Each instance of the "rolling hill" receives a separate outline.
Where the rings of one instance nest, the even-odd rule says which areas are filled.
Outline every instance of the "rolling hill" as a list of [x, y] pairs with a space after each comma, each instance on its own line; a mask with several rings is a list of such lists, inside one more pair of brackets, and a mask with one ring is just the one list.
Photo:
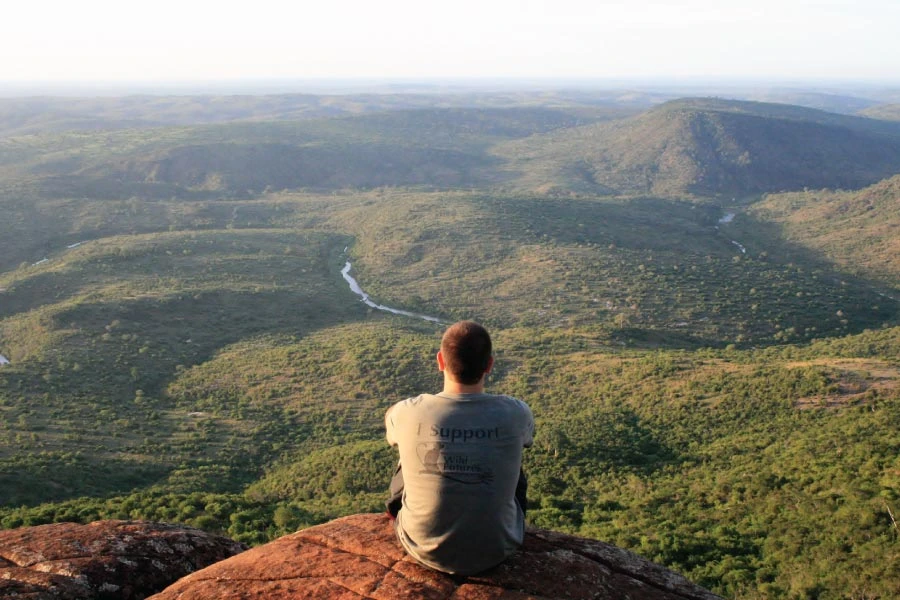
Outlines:
[[900, 171], [900, 128], [896, 124], [784, 105], [705, 99], [691, 99], [670, 102], [629, 119], [563, 130], [503, 144], [496, 151], [520, 175], [522, 184], [534, 189], [556, 189], [590, 193], [720, 196], [745, 196], [765, 192], [825, 187], [850, 189], [873, 183]]
[[251, 123], [237, 122], [193, 127], [83, 132], [12, 137], [0, 140], [0, 173], [5, 181], [26, 182], [43, 195], [98, 198], [200, 198], [247, 197], [267, 189], [334, 189], [421, 185], [444, 188], [489, 185], [499, 180], [497, 161], [486, 150], [495, 142], [622, 116], [621, 109], [557, 109], [541, 107], [418, 110], [331, 119]]
[[209, 199], [222, 197], [247, 198], [265, 190], [305, 189], [322, 190], [407, 186], [439, 188], [508, 188], [613, 195], [732, 197], [806, 188], [859, 188], [900, 171], [900, 126], [888, 121], [847, 116], [788, 105], [704, 99], [672, 101], [627, 119], [624, 110], [531, 106], [508, 108], [440, 108], [373, 113], [360, 116], [300, 121], [236, 122], [192, 127], [82, 132], [11, 137], [0, 141], [0, 175], [36, 188], [41, 195], [99, 198]]
[[893, 121], [900, 121], [900, 104], [882, 104], [863, 110], [860, 114], [872, 118]]
[[896, 176], [859, 191], [833, 191], [823, 190], [771, 195], [751, 207], [751, 213], [759, 219], [777, 223], [780, 227], [779, 236], [793, 243], [822, 254], [846, 271], [900, 289], [900, 176]]

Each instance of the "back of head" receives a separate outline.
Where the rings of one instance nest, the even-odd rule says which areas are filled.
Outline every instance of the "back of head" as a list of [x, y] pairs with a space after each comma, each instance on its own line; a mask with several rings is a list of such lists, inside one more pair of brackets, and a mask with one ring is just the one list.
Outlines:
[[492, 352], [492, 344], [490, 336], [486, 329], [479, 324], [472, 321], [460, 321], [449, 327], [443, 335], [441, 345], [441, 352], [444, 358], [445, 368], [458, 383], [471, 385], [479, 382], [488, 369]]

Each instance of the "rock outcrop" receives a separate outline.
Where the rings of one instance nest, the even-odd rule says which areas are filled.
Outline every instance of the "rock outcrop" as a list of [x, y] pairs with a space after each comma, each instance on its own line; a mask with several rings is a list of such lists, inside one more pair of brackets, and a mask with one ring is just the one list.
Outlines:
[[214, 598], [282, 600], [313, 599], [346, 600], [372, 599], [481, 600], [496, 599], [519, 600], [581, 599], [652, 600], [715, 600], [719, 597], [689, 582], [683, 577], [628, 552], [605, 543], [538, 529], [529, 530], [522, 549], [503, 564], [477, 576], [459, 577], [442, 574], [419, 565], [406, 555], [396, 539], [391, 523], [385, 515], [368, 514], [350, 516], [289, 535], [189, 575], [157, 595], [152, 600], [206, 600]]
[[0, 598], [36, 600], [141, 600], [163, 589], [185, 575], [232, 556], [244, 550], [244, 546], [227, 538], [186, 527], [146, 522], [124, 521], [100, 521], [86, 525], [63, 523], [0, 531]]

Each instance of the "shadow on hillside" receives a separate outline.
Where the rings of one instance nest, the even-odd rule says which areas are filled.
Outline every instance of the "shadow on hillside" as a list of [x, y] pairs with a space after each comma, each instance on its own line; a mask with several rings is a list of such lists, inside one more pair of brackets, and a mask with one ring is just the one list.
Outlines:
[[522, 241], [543, 244], [547, 256], [559, 262], [560, 280], [570, 287], [557, 297], [570, 302], [573, 321], [603, 326], [615, 344], [633, 347], [690, 349], [734, 344], [749, 346], [801, 343], [819, 337], [840, 337], [898, 319], [898, 301], [879, 295], [882, 291], [870, 281], [848, 274], [823, 256], [785, 241], [777, 227], [740, 217], [734, 222], [720, 223], [723, 212], [720, 206], [651, 198], [562, 200], [549, 198], [485, 199], [483, 204], [495, 213], [498, 226]]
[[[216, 291], [189, 295], [102, 302], [85, 302], [54, 314], [46, 324], [49, 331], [34, 332], [48, 337], [43, 351], [3, 372], [3, 383], [8, 389], [24, 390], [40, 409], [29, 411], [20, 428], [28, 448], [46, 448], [34, 459], [23, 462], [21, 453], [0, 466], [0, 504], [24, 504], [121, 493], [165, 479], [170, 473], [196, 460], [205, 461], [207, 452], [229, 472], [216, 476], [215, 484], [241, 486], [258, 474], [259, 462], [270, 456], [270, 427], [289, 427], [302, 437], [305, 424], [291, 421], [291, 415], [275, 406], [261, 407], [247, 422], [256, 424], [250, 433], [221, 415], [217, 419], [187, 418], [183, 409], [173, 421], [169, 412], [175, 402], [165, 394], [166, 387], [187, 368], [206, 362], [234, 343], [257, 340], [262, 349], [339, 325], [361, 321], [369, 316], [366, 307], [354, 300], [349, 291], [321, 296], [293, 291], [234, 292]], [[236, 454], [226, 452], [222, 444], [251, 435], [253, 443]], [[52, 452], [53, 448], [65, 448], [71, 452]]]
[[310, 146], [297, 146], [286, 143], [243, 143], [221, 142], [179, 146], [128, 161], [112, 161], [77, 174], [45, 177], [40, 184], [41, 192], [50, 198], [80, 196], [108, 200], [125, 198], [202, 200], [219, 199], [246, 199], [268, 190], [306, 190], [371, 189], [380, 187], [431, 186], [439, 189], [466, 188], [496, 181], [497, 166], [503, 161], [486, 153], [478, 146], [461, 150], [388, 143], [361, 143], [349, 146], [339, 143], [327, 143]]
[[740, 241], [747, 249], [748, 254], [769, 262], [783, 265], [794, 272], [810, 274], [824, 286], [847, 291], [851, 301], [849, 306], [837, 307], [846, 319], [846, 333], [858, 333], [865, 329], [879, 327], [886, 323], [895, 323], [900, 317], [900, 288], [887, 285], [847, 271], [840, 265], [831, 260], [821, 252], [787, 240], [784, 235], [782, 226], [776, 223], [762, 221], [743, 213], [733, 226], [724, 227], [721, 234], [727, 238], [740, 237]]
[[0, 305], [0, 319], [35, 310], [73, 298], [84, 292], [83, 286], [87, 283], [85, 274], [74, 271], [44, 271], [18, 279], [3, 293]]
[[123, 458], [87, 458], [80, 453], [44, 453], [37, 456], [17, 460], [11, 473], [0, 472], [0, 507], [7, 507], [41, 504], [88, 496], [99, 497], [117, 493], [126, 493], [166, 475], [170, 467], [145, 461], [130, 460]]
[[766, 252], [768, 260], [775, 260], [785, 264], [793, 264], [809, 270], [821, 271], [823, 277], [832, 277], [834, 281], [840, 281], [843, 286], [870, 291], [886, 301], [895, 315], [900, 309], [900, 302], [877, 294], [893, 291], [900, 295], [900, 286], [873, 281], [863, 276], [847, 272], [843, 267], [829, 259], [824, 253], [786, 239], [783, 226], [777, 223], [759, 220], [749, 214], [742, 214], [737, 222], [737, 234], [746, 235], [749, 242], [757, 244], [759, 252]]
[[611, 329], [609, 336], [613, 346], [618, 346], [633, 349], [665, 349], [694, 350], [706, 348], [724, 347], [728, 344], [720, 339], [662, 329], [631, 327]]
[[721, 242], [711, 234], [722, 211], [717, 205], [647, 197], [627, 199], [609, 198], [597, 198], [565, 199], [549, 197], [488, 197], [482, 204], [497, 215], [498, 226], [517, 229], [513, 233], [529, 231], [564, 245], [591, 244], [612, 249], [646, 251], [713, 252], [721, 250]]
[[[88, 364], [106, 365], [106, 371], [93, 374], [102, 385], [153, 392], [161, 390], [176, 373], [176, 367], [184, 368], [207, 361], [220, 350], [239, 341], [266, 335], [303, 337], [315, 331], [366, 318], [366, 309], [347, 294], [347, 298], [322, 297], [291, 290], [251, 292], [212, 291], [159, 298], [148, 298], [98, 303], [84, 303], [54, 315], [55, 328], [79, 331], [78, 339], [66, 344], [68, 352], [85, 355], [80, 358]], [[137, 368], [139, 376], [128, 375], [132, 366]], [[110, 370], [108, 364], [122, 367]]]
[[612, 470], [621, 470], [649, 475], [681, 460], [681, 455], [672, 447], [666, 444], [653, 429], [645, 423], [637, 413], [624, 406], [609, 407], [593, 407], [587, 410], [571, 412], [564, 420], [548, 418], [555, 425], [542, 428], [540, 437], [533, 449], [525, 454], [527, 468], [540, 483], [542, 494], [563, 495], [566, 486], [562, 477], [555, 477], [563, 464], [567, 468], [576, 467], [584, 477], [602, 476]]

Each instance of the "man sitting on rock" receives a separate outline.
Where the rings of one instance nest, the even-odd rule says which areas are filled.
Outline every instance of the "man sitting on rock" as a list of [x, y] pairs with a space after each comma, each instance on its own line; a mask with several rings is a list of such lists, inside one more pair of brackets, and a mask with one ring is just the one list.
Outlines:
[[497, 565], [513, 553], [523, 541], [524, 530], [526, 483], [522, 468], [522, 449], [532, 444], [534, 428], [532, 413], [525, 403], [512, 397], [485, 393], [485, 377], [493, 368], [492, 342], [485, 328], [471, 321], [461, 321], [445, 330], [437, 357], [437, 364], [444, 377], [443, 391], [435, 395], [423, 394], [397, 403], [388, 410], [385, 417], [387, 442], [399, 449], [400, 461], [390, 487], [388, 511], [393, 517], [400, 542], [409, 554], [422, 564], [440, 571], [456, 574], [473, 574]]

